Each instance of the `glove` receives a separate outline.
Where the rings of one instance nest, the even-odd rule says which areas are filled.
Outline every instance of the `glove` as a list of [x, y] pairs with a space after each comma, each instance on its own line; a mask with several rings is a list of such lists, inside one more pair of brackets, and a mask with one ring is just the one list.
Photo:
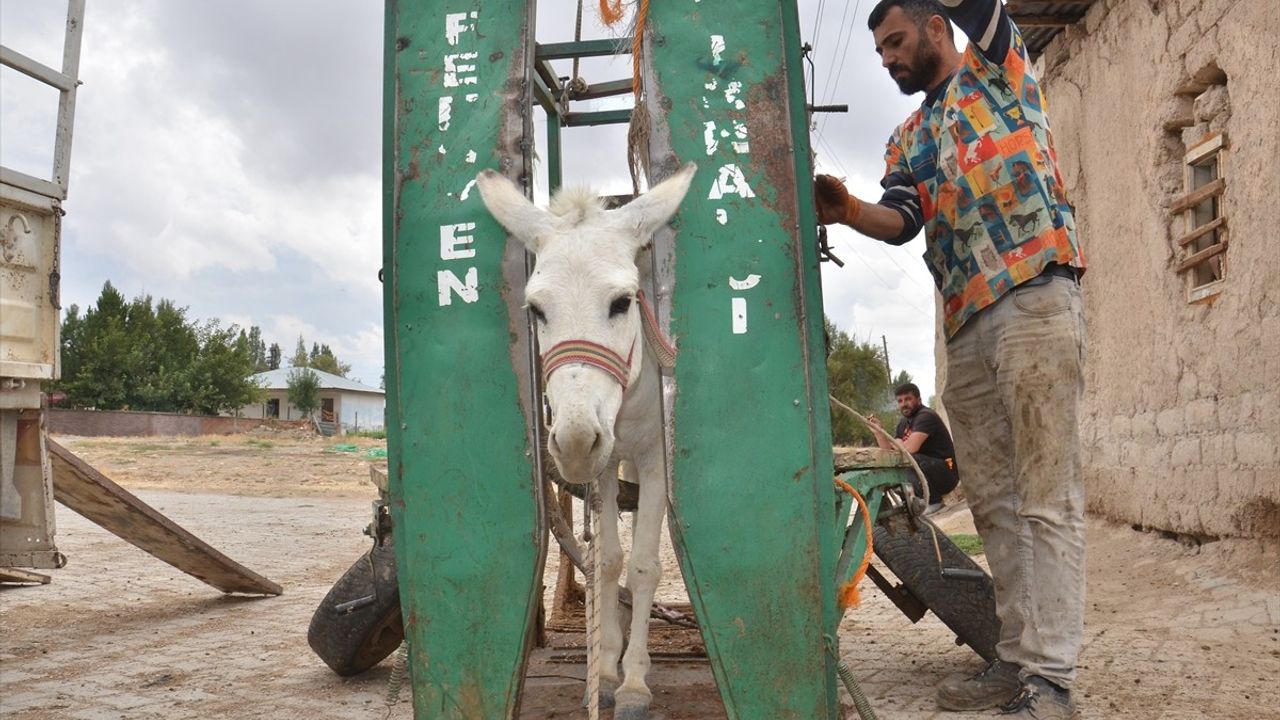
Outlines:
[[828, 175], [818, 175], [815, 180], [815, 201], [819, 223], [825, 225], [840, 223], [852, 226], [860, 213], [862, 202], [849, 194], [843, 184], [837, 179]]

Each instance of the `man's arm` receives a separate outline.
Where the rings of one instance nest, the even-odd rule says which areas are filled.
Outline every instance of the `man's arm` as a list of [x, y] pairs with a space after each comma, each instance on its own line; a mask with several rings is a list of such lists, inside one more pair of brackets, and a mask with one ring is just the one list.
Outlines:
[[891, 450], [895, 449], [880, 421], [875, 415], [869, 415], [868, 419], [868, 423], [873, 426], [872, 430], [878, 446], [882, 449]]
[[1012, 25], [1001, 0], [941, 0], [951, 19], [970, 39], [989, 61], [998, 64], [1003, 63], [1010, 49], [1012, 37]]
[[919, 197], [919, 193], [899, 142], [900, 129], [895, 131], [886, 146], [886, 171], [881, 183], [884, 193], [878, 203], [865, 202], [850, 195], [840, 181], [830, 176], [818, 175], [815, 185], [815, 196], [820, 224], [840, 223], [847, 225], [867, 236], [894, 245], [902, 245], [916, 236], [924, 224]]
[[905, 448], [913, 454], [918, 453], [924, 443], [929, 438], [929, 433], [923, 432], [913, 429], [902, 441]]

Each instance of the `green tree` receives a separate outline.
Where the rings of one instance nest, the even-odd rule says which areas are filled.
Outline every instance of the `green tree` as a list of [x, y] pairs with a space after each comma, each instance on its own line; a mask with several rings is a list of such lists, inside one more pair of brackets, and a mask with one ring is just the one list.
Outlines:
[[237, 327], [222, 328], [217, 320], [212, 320], [199, 327], [200, 351], [191, 371], [192, 396], [189, 409], [202, 414], [216, 414], [222, 412], [234, 412], [261, 399], [262, 390], [252, 379], [255, 361], [249, 344]]
[[200, 326], [186, 319], [186, 310], [165, 299], [155, 302], [151, 296], [142, 295], [129, 302], [107, 281], [96, 304], [81, 313], [77, 306], [68, 307], [62, 326], [62, 378], [55, 387], [66, 393], [73, 406], [106, 409], [132, 409], [211, 413], [236, 410], [258, 398], [258, 389], [248, 378], [256, 369], [256, 353], [250, 338], [236, 328], [221, 329], [216, 319]]
[[351, 366], [339, 360], [327, 344], [323, 344], [313, 348], [312, 353], [309, 357], [308, 366], [313, 369], [326, 372], [343, 377], [347, 377], [351, 370]]
[[290, 367], [308, 367], [309, 360], [303, 337], [299, 335], [296, 347], [293, 355], [290, 359]]
[[320, 381], [318, 376], [307, 367], [296, 368], [289, 373], [287, 380], [287, 398], [289, 403], [303, 413], [306, 417], [310, 417], [320, 403], [319, 393], [320, 389]]
[[278, 343], [273, 342], [269, 347], [267, 359], [267, 370], [273, 370], [280, 368], [282, 357], [282, 351]]
[[[896, 424], [896, 413], [886, 400], [890, 391], [890, 384], [882, 347], [878, 343], [860, 342], [838, 328], [828, 319], [825, 324], [829, 345], [829, 352], [827, 361], [829, 390], [836, 398], [863, 414], [872, 413], [880, 418], [882, 425], [891, 430]], [[875, 436], [859, 421], [841, 410], [833, 408], [831, 417], [833, 442], [838, 445], [874, 446]], [[908, 374], [902, 372], [894, 379], [905, 378], [902, 382], [911, 381]]]
[[70, 308], [64, 325], [62, 389], [75, 406], [105, 409], [118, 409], [127, 407], [130, 396], [130, 380], [127, 376], [132, 363], [131, 353], [134, 344], [125, 330], [128, 306], [122, 294], [108, 281], [104, 285], [96, 306], [87, 308], [82, 318]]

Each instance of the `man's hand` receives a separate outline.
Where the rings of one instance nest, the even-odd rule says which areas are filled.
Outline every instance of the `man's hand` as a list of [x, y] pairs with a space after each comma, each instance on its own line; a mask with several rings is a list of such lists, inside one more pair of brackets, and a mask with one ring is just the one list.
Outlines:
[[826, 225], [840, 223], [852, 226], [856, 220], [861, 210], [861, 202], [849, 194], [841, 181], [831, 176], [820, 174], [815, 179], [815, 201], [819, 223]]
[[873, 427], [873, 433], [875, 437], [878, 447], [887, 450], [893, 450], [894, 446], [888, 434], [884, 429], [878, 417], [870, 413], [867, 417], [868, 424]]

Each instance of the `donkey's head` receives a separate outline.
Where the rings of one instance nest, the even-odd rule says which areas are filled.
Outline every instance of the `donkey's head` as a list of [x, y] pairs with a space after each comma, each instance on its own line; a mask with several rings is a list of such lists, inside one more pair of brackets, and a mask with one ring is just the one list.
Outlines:
[[638, 378], [644, 350], [640, 312], [635, 299], [640, 285], [635, 256], [676, 211], [688, 188], [696, 166], [688, 164], [672, 177], [622, 208], [605, 211], [592, 191], [572, 190], [556, 195], [547, 211], [533, 206], [509, 180], [492, 170], [481, 171], [476, 182], [484, 202], [494, 217], [538, 259], [526, 286], [526, 305], [536, 321], [537, 338], [543, 355], [544, 384], [552, 418], [548, 448], [567, 482], [589, 483], [605, 468], [614, 447], [614, 426], [627, 387]]

